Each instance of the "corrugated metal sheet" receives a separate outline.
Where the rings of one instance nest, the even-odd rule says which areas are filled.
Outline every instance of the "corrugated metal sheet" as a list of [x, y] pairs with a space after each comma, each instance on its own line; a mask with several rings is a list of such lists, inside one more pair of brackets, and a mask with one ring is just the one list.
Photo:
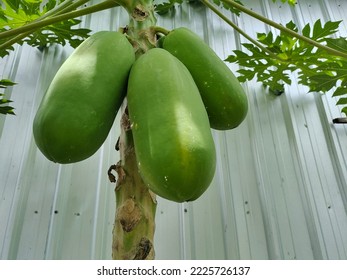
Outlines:
[[[285, 94], [278, 97], [268, 94], [259, 84], [251, 82], [244, 85], [249, 98], [250, 110], [246, 120], [239, 128], [227, 132], [213, 131], [218, 155], [217, 171], [210, 189], [196, 202], [179, 204], [160, 199], [157, 210], [155, 243], [157, 259], [347, 259], [347, 218], [346, 213], [347, 199], [347, 134], [346, 125], [332, 125], [332, 118], [340, 116], [340, 108], [335, 106], [336, 100], [329, 95], [308, 94], [306, 88], [297, 85], [287, 86]], [[115, 208], [113, 186], [108, 180], [106, 172], [109, 166], [119, 160], [114, 145], [119, 134], [119, 116], [104, 146], [92, 158], [72, 165], [58, 165], [47, 161], [34, 144], [31, 128], [33, 117], [44, 91], [59, 67], [72, 50], [67, 47], [53, 46], [42, 53], [35, 49], [26, 46], [18, 48], [0, 63], [0, 76], [9, 78], [20, 83], [6, 92], [15, 102], [17, 116], [0, 116], [0, 238], [0, 254], [2, 259], [110, 259], [113, 220]], [[244, 40], [211, 12], [199, 7], [193, 9], [185, 5], [177, 9], [174, 21], [168, 17], [160, 18], [158, 24], [169, 29], [180, 26], [187, 26], [200, 35], [224, 58]], [[242, 1], [256, 11], [282, 23], [292, 20], [301, 27], [319, 18], [323, 21], [344, 19], [347, 12], [347, 2], [339, 0], [319, 1], [302, 0], [294, 9], [279, 3], [275, 5], [270, 1], [246, 1]], [[94, 30], [115, 29], [127, 23], [127, 15], [118, 8], [84, 17], [84, 25]], [[268, 30], [265, 25], [246, 15], [234, 19], [250, 35]], [[346, 37], [347, 23], [346, 19], [341, 26], [341, 35]], [[237, 70], [237, 65], [229, 65], [233, 70]]]

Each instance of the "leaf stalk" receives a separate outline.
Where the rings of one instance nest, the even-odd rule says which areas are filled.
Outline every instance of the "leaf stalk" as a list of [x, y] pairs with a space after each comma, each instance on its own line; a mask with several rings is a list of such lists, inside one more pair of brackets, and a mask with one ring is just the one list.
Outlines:
[[[336, 50], [327, 46], [321, 44], [316, 41], [311, 39], [296, 32], [288, 28], [269, 19], [243, 6], [239, 4], [233, 0], [220, 0], [223, 2], [247, 14], [252, 17], [257, 19], [287, 34], [297, 38], [305, 42], [318, 48], [326, 51], [332, 55], [338, 56], [347, 59], [347, 53]], [[205, 1], [207, 0], [203, 0], [201, 1]]]
[[[54, 24], [54, 23], [74, 18], [86, 15], [92, 13], [115, 7], [120, 5], [118, 3], [112, 0], [108, 0], [79, 10], [68, 12], [44, 19], [38, 21], [34, 21], [30, 23], [20, 27], [13, 29], [8, 30], [0, 33], [0, 39], [4, 39], [10, 37], [22, 34], [27, 32], [31, 32], [37, 29], [42, 28], [48, 25]], [[1, 44], [0, 48], [4, 47]]]
[[201, 0], [204, 5], [205, 5], [228, 24], [235, 30], [244, 37], [255, 45], [257, 46], [265, 52], [269, 54], [273, 59], [284, 61], [280, 58], [275, 54], [261, 44], [250, 36], [240, 28], [232, 21], [222, 13], [212, 4], [207, 0]]

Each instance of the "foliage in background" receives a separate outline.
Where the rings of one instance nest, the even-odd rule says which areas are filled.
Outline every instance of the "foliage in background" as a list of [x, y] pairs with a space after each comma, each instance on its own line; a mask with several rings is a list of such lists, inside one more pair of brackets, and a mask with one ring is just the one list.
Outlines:
[[[176, 6], [178, 6], [184, 3], [184, 2], [188, 2], [190, 4], [199, 4], [202, 2], [199, 0], [168, 0], [168, 2], [165, 1], [160, 3], [156, 5], [156, 12], [161, 15], [165, 14], [171, 11], [175, 10]], [[227, 3], [222, 1], [223, 0], [212, 0], [213, 3], [218, 6], [230, 11], [235, 14], [239, 16], [240, 15], [240, 11], [236, 9], [232, 6]], [[286, 3], [286, 2], [291, 5], [294, 5], [298, 2], [295, 0], [280, 0], [282, 3]], [[242, 5], [243, 5], [242, 1], [240, 0], [233, 0], [236, 2]], [[278, 0], [272, 0], [272, 2], [277, 2]]]
[[[14, 108], [10, 106], [7, 105], [12, 102], [11, 100], [7, 99], [6, 98], [4, 93], [0, 92], [0, 114], [10, 114], [14, 115]], [[16, 84], [15, 83], [7, 79], [4, 79], [0, 80], [0, 89], [4, 89], [8, 87], [8, 86], [12, 86]]]
[[[42, 18], [64, 1], [65, 0], [50, 0], [46, 1], [40, 0], [3, 0], [0, 12], [0, 33], [4, 31], [13, 29]], [[43, 48], [50, 44], [58, 43], [57, 44], [65, 45], [67, 41], [72, 47], [77, 47], [84, 39], [88, 37], [89, 29], [79, 28], [73, 28], [82, 22], [78, 19], [69, 19], [64, 21], [45, 26], [45, 27], [36, 29], [35, 32], [30, 32], [18, 39], [17, 43], [21, 45], [24, 43], [34, 47]], [[5, 38], [6, 39], [0, 39], [0, 56], [3, 57], [7, 55], [13, 49], [13, 45], [5, 46], [9, 39]]]
[[[298, 74], [300, 84], [307, 86], [311, 92], [326, 92], [334, 89], [333, 96], [339, 96], [338, 105], [344, 105], [342, 111], [347, 114], [347, 60], [340, 57], [332, 55], [321, 49], [315, 47], [282, 32], [276, 37], [271, 30], [269, 33], [258, 33], [257, 38], [258, 42], [265, 46], [268, 53], [257, 46], [249, 43], [242, 44], [246, 51], [234, 50], [234, 54], [229, 56], [225, 61], [236, 63], [242, 67], [239, 71], [239, 80], [243, 82], [255, 79], [276, 92], [284, 92], [284, 84], [291, 84], [294, 71]], [[341, 21], [329, 21], [322, 25], [321, 20], [317, 20], [312, 27], [308, 24], [302, 29], [301, 33], [305, 36], [330, 47], [342, 51], [347, 50], [347, 42], [346, 38], [336, 36]], [[294, 31], [298, 32], [297, 26], [291, 21], [285, 26]]]

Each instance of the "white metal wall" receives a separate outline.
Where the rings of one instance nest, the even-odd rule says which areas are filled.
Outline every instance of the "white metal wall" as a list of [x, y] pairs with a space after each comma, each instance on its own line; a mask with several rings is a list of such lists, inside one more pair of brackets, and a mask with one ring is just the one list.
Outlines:
[[[279, 98], [268, 94], [259, 84], [252, 82], [244, 85], [249, 98], [250, 110], [245, 122], [238, 128], [228, 132], [213, 131], [218, 155], [217, 171], [211, 187], [197, 202], [179, 204], [160, 199], [157, 210], [155, 243], [157, 259], [347, 259], [347, 162], [347, 134], [346, 125], [332, 125], [332, 118], [340, 116], [340, 108], [335, 106], [336, 100], [329, 95], [307, 93], [307, 89], [294, 83]], [[43, 52], [26, 46], [20, 47], [0, 62], [0, 78], [10, 78], [19, 84], [5, 92], [14, 100], [17, 116], [0, 116], [0, 259], [110, 259], [112, 232], [115, 204], [113, 186], [107, 179], [107, 168], [118, 161], [118, 153], [113, 149], [119, 134], [119, 116], [104, 146], [92, 157], [82, 162], [70, 165], [60, 165], [49, 162], [36, 148], [32, 134], [32, 120], [44, 92], [58, 68], [73, 49], [67, 47], [53, 46]], [[160, 18], [158, 24], [168, 29], [180, 26], [187, 26], [200, 35], [223, 59], [244, 40], [211, 12], [201, 8], [193, 9], [185, 5], [178, 9], [174, 20], [168, 17]], [[340, 35], [347, 36], [347, 2], [340, 0], [302, 0], [294, 9], [282, 4], [273, 5], [271, 1], [243, 0], [252, 9], [282, 23], [292, 20], [300, 26], [320, 18], [324, 21], [344, 19]], [[83, 25], [95, 31], [116, 28], [127, 24], [127, 15], [118, 8], [83, 18]], [[236, 19], [239, 25], [251, 35], [269, 30], [267, 26], [245, 15]], [[237, 70], [237, 65], [229, 65], [233, 70]]]

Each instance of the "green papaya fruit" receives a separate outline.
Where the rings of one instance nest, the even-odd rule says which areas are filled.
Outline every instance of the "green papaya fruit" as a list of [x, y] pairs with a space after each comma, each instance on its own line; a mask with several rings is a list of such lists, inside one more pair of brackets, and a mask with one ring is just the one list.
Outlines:
[[94, 154], [104, 142], [113, 124], [114, 120], [126, 93], [127, 81], [130, 69], [135, 60], [135, 55], [132, 46], [123, 34], [113, 31], [101, 31], [92, 35], [76, 48], [60, 68], [53, 79], [37, 111], [33, 124], [33, 132], [36, 144], [41, 151], [49, 160], [59, 163], [71, 163], [83, 160]]
[[220, 130], [227, 130], [237, 127], [245, 119], [248, 109], [248, 102], [247, 97], [242, 87], [236, 77], [228, 67], [208, 45], [198, 36], [187, 28], [182, 27], [173, 30], [165, 37], [162, 43], [164, 49], [168, 51], [180, 60], [187, 67], [199, 89], [209, 117], [211, 127]]
[[153, 192], [160, 196], [169, 200], [179, 202], [195, 200], [203, 194], [210, 184], [215, 172], [216, 158], [215, 149], [207, 114], [195, 83], [189, 72], [181, 62], [164, 49], [154, 48], [139, 57], [132, 67], [129, 77], [127, 97], [129, 116], [131, 123], [136, 156], [140, 173], [144, 181]]

